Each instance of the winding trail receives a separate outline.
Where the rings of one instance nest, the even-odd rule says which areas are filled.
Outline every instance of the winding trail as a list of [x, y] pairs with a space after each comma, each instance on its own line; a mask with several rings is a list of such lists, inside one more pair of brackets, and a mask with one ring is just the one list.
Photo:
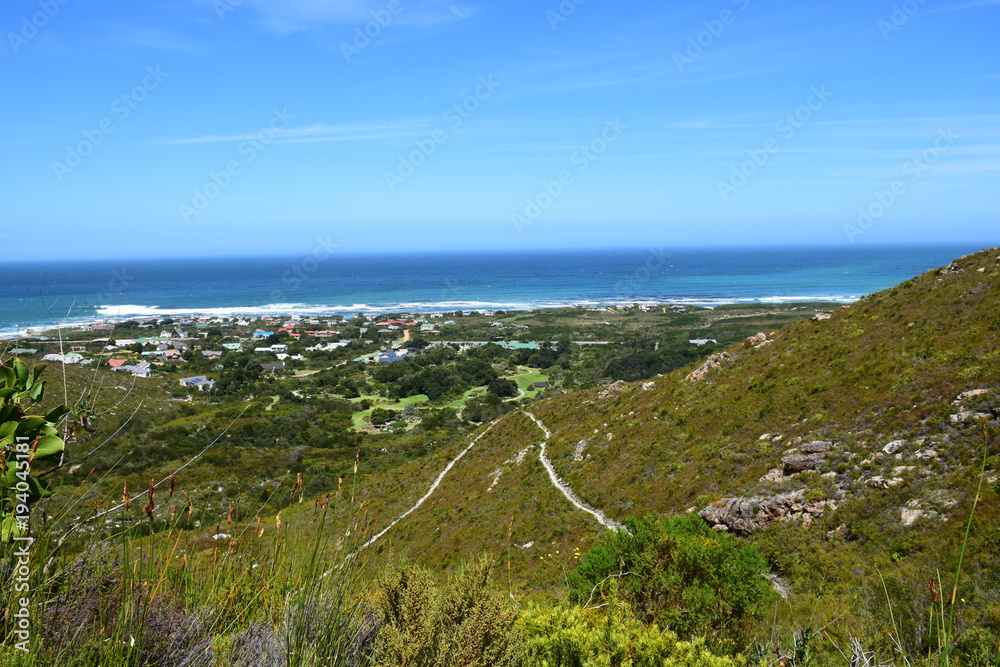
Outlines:
[[[593, 516], [602, 526], [611, 530], [626, 531], [624, 525], [609, 518], [601, 511], [588, 506], [577, 496], [568, 485], [559, 478], [545, 452], [551, 433], [531, 412], [523, 411], [543, 432], [545, 437], [540, 447], [539, 458], [545, 468], [552, 483], [566, 498], [575, 507]], [[387, 527], [372, 537], [355, 551], [346, 557], [345, 561], [352, 558], [376, 542], [401, 521], [418, 509], [433, 494], [450, 470], [498, 423], [503, 420], [501, 418], [490, 423], [487, 428], [474, 438], [467, 447], [448, 463], [435, 479], [425, 494], [412, 506], [393, 520]], [[333, 570], [328, 570], [323, 576], [328, 574]]]
[[579, 509], [591, 515], [603, 526], [611, 530], [620, 531], [626, 530], [624, 525], [609, 518], [601, 511], [587, 506], [572, 490], [569, 486], [558, 477], [552, 464], [546, 455], [547, 442], [551, 437], [551, 432], [531, 412], [524, 410], [525, 414], [543, 431], [545, 438], [541, 444], [539, 452], [539, 458], [546, 470], [553, 485], [562, 492], [568, 501]]
[[416, 503], [390, 523], [387, 527], [359, 547], [357, 551], [364, 550], [383, 536], [393, 527], [420, 507], [435, 491], [443, 479], [456, 463], [462, 459], [477, 443], [484, 435], [490, 431], [497, 422], [497, 420], [489, 424], [487, 428], [474, 438], [468, 446], [446, 465], [446, 466], [439, 474], [423, 497], [420, 498]]

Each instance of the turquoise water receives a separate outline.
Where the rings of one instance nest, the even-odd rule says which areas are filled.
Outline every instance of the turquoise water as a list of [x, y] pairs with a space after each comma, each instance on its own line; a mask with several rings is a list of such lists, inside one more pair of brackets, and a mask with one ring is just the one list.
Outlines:
[[980, 248], [969, 246], [905, 247], [710, 248], [458, 253], [394, 255], [346, 255], [320, 248], [305, 256], [201, 259], [10, 263], [0, 265], [0, 332], [7, 333], [33, 326], [147, 316], [204, 313], [235, 314], [291, 313], [310, 314], [531, 308], [572, 304], [606, 304], [626, 302], [713, 304], [740, 302], [785, 302], [803, 300], [850, 302], [866, 294], [883, 289]]

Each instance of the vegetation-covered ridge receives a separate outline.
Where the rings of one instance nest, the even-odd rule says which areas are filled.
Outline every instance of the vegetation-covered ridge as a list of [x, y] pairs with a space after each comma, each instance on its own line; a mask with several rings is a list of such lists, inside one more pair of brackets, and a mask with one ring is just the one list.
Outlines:
[[[105, 460], [97, 474], [69, 466], [52, 477], [56, 495], [38, 502], [31, 524], [44, 556], [32, 573], [35, 615], [52, 624], [33, 640], [38, 663], [11, 653], [10, 664], [363, 664], [728, 665], [923, 664], [995, 665], [1000, 658], [1000, 490], [997, 470], [1000, 453], [1000, 251], [988, 249], [829, 313], [813, 311], [780, 328], [745, 332], [734, 345], [709, 347], [693, 363], [658, 376], [642, 360], [658, 363], [655, 323], [642, 342], [595, 354], [547, 346], [541, 371], [555, 385], [546, 397], [508, 396], [525, 383], [485, 389], [495, 400], [477, 405], [475, 422], [439, 406], [382, 431], [354, 432], [352, 399], [328, 393], [350, 388], [336, 370], [329, 385], [312, 377], [254, 381], [242, 391], [267, 389], [267, 402], [233, 394], [147, 411], [126, 386], [110, 405], [104, 375], [67, 370], [83, 397], [60, 427], [71, 453], [83, 442]], [[350, 370], [386, 402], [426, 388], [407, 384], [443, 363], [471, 384], [520, 375], [522, 358], [489, 349], [414, 358], [407, 372]], [[558, 339], [561, 316], [584, 322], [588, 315], [568, 312], [522, 316]], [[639, 377], [590, 386], [598, 367]], [[115, 412], [132, 415], [112, 433]], [[662, 312], [664, 326], [677, 326], [676, 314]], [[172, 473], [187, 462], [175, 494]], [[70, 581], [89, 591], [76, 601]], [[151, 621], [142, 631], [135, 624], [136, 613]], [[66, 413], [44, 406], [54, 421]], [[72, 652], [72, 636], [87, 650]]]

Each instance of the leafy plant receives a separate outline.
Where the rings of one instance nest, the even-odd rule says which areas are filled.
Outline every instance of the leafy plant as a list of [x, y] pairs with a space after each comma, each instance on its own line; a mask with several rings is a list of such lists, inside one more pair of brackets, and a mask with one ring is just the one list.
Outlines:
[[33, 505], [51, 493], [48, 483], [31, 472], [33, 467], [58, 465], [64, 449], [64, 443], [57, 429], [57, 423], [71, 410], [62, 404], [43, 415], [29, 414], [30, 408], [44, 398], [45, 382], [38, 379], [45, 368], [44, 364], [35, 365], [32, 369], [15, 357], [0, 364], [0, 542], [8, 542], [29, 532], [27, 518]]

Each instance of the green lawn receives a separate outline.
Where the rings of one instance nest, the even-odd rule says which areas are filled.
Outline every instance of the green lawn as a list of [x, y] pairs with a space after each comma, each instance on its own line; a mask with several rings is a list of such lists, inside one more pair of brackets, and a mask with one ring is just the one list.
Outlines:
[[507, 379], [513, 380], [517, 385], [520, 391], [525, 391], [525, 398], [534, 398], [540, 391], [532, 387], [533, 383], [538, 382], [548, 381], [548, 377], [542, 371], [533, 369], [526, 367], [520, 367], [519, 370], [525, 371], [519, 375], [509, 376]]
[[354, 412], [352, 416], [353, 429], [358, 430], [365, 427], [364, 419], [370, 416], [373, 408], [378, 407], [392, 410], [401, 411], [409, 406], [427, 402], [429, 399], [426, 395], [422, 394], [404, 398], [391, 404], [388, 399], [380, 396], [368, 395], [349, 400], [355, 403], [368, 399], [374, 403], [371, 409]]

